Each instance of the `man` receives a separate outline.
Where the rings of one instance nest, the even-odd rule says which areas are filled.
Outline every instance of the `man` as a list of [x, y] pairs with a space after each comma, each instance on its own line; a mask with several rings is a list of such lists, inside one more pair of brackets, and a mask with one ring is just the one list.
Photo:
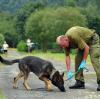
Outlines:
[[27, 39], [26, 44], [27, 42], [28, 52], [31, 52], [32, 51], [32, 47], [33, 43], [32, 44], [31, 39]]
[[75, 73], [75, 77], [76, 83], [74, 85], [69, 87], [71, 89], [83, 89], [85, 88], [85, 84], [83, 74], [83, 68], [85, 68], [86, 64], [86, 60], [89, 52], [90, 52], [90, 56], [91, 60], [92, 63], [97, 76], [97, 82], [98, 86], [97, 91], [100, 91], [100, 50], [99, 37], [95, 32], [95, 31], [84, 27], [77, 26], [70, 28], [66, 33], [65, 35], [62, 35], [56, 38], [58, 39], [56, 40], [57, 44], [61, 46], [61, 47], [65, 49], [66, 57], [66, 64], [68, 75], [67, 73], [68, 78], [72, 77], [73, 76], [73, 72], [70, 71], [70, 58], [69, 53], [70, 55], [70, 50], [73, 49], [77, 48], [78, 50], [77, 54], [75, 58], [75, 70], [77, 73], [78, 69], [79, 71], [76, 75]]
[[4, 53], [7, 53], [8, 52], [8, 48], [9, 46], [5, 40], [3, 46]]

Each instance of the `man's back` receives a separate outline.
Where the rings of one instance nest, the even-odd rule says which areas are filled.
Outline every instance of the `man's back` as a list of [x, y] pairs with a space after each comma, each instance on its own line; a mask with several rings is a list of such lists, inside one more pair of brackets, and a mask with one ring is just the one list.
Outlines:
[[66, 34], [68, 37], [75, 38], [80, 37], [85, 40], [86, 40], [91, 37], [94, 33], [95, 31], [84, 27], [76, 26], [71, 28], [66, 32], [65, 36]]
[[70, 44], [71, 42], [70, 47], [75, 48], [84, 49], [85, 45], [85, 43], [89, 44], [91, 38], [94, 34], [95, 31], [84, 27], [76, 26], [71, 28], [66, 32], [65, 36], [67, 36], [70, 40]]

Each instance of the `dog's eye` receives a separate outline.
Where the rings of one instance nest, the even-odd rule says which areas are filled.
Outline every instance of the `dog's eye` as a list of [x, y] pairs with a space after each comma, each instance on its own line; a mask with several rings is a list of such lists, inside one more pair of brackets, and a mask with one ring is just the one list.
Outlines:
[[56, 81], [52, 81], [53, 84], [56, 85]]

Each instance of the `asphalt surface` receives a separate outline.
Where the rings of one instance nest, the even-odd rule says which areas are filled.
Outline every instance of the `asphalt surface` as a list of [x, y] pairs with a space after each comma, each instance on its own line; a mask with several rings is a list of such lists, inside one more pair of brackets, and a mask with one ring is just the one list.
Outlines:
[[[19, 71], [18, 68], [18, 64], [16, 63], [17, 64], [9, 65], [5, 65], [0, 71], [0, 88], [2, 91], [2, 92], [6, 99], [100, 99], [100, 92], [97, 92], [96, 90], [97, 86], [96, 81], [96, 76], [94, 71], [92, 67], [92, 66], [87, 67], [89, 68], [89, 72], [84, 72], [85, 76], [86, 84], [86, 89], [77, 89], [72, 90], [71, 88], [71, 90], [67, 87], [69, 86], [75, 83], [74, 77], [71, 81], [65, 81], [65, 84], [66, 92], [60, 92], [59, 89], [54, 86], [52, 86], [52, 91], [48, 92], [49, 91], [46, 91], [44, 83], [38, 79], [35, 75], [31, 73], [28, 80], [30, 87], [31, 85], [32, 91], [26, 91], [24, 87], [23, 86], [23, 80], [20, 80], [18, 83], [18, 89], [13, 89], [12, 84], [13, 78], [17, 75]], [[14, 59], [19, 57], [23, 57], [23, 56], [19, 54], [19, 53], [14, 50], [9, 50], [7, 57], [4, 58], [9, 59]], [[49, 59], [60, 72], [63, 72], [61, 71], [65, 70], [65, 64], [61, 62], [55, 61], [51, 59]], [[1, 62], [0, 65], [2, 65]], [[71, 69], [74, 70], [74, 68]]]

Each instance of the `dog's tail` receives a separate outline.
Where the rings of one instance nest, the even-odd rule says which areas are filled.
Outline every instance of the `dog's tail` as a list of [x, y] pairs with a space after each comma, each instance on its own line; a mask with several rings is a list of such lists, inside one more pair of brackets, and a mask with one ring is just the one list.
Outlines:
[[11, 65], [15, 63], [19, 63], [20, 59], [11, 60], [7, 60], [3, 58], [0, 56], [0, 62], [4, 64]]

